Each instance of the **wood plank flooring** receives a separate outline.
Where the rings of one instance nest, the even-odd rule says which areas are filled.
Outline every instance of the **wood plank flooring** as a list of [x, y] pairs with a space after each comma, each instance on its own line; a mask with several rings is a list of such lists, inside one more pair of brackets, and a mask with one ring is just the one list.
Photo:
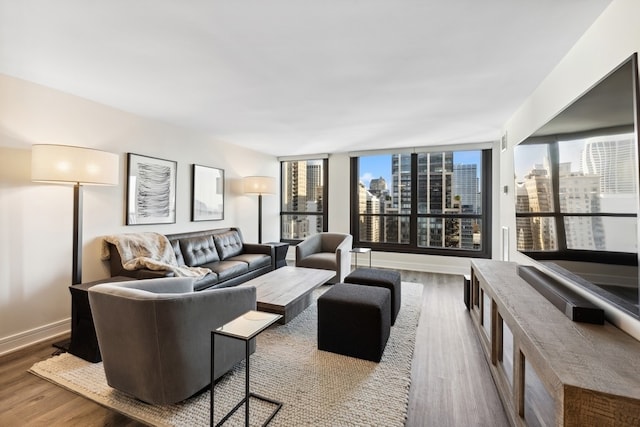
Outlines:
[[472, 323], [463, 301], [463, 277], [459, 276], [428, 273], [418, 273], [402, 271], [402, 280], [424, 283], [422, 311], [416, 337], [416, 344], [412, 366], [412, 382], [406, 426], [435, 426], [439, 427], [456, 426], [508, 426], [509, 424]]
[[[462, 276], [406, 271], [401, 271], [403, 281], [410, 281], [424, 284], [421, 318], [418, 326], [414, 356], [408, 414], [406, 427], [438, 426], [505, 426], [509, 425], [468, 314], [462, 301]], [[26, 372], [35, 362], [48, 358], [54, 350], [51, 346], [52, 342], [42, 343], [0, 358], [0, 426], [139, 426], [143, 425]]]

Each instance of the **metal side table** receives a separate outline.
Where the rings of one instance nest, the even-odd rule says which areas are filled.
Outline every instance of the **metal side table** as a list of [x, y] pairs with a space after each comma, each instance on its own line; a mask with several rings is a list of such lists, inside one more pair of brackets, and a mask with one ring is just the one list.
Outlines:
[[[245, 426], [249, 427], [249, 402], [251, 397], [276, 405], [276, 409], [271, 414], [263, 425], [264, 426], [268, 425], [283, 405], [281, 402], [250, 392], [250, 366], [249, 362], [250, 358], [250, 341], [282, 317], [281, 315], [251, 310], [215, 330], [211, 331], [211, 382], [210, 389], [211, 393], [210, 400], [210, 426], [220, 426], [226, 422], [244, 403], [245, 407]], [[215, 335], [220, 335], [244, 341], [246, 350], [245, 383], [245, 397], [215, 425], [214, 420], [214, 389]]]
[[355, 254], [355, 268], [358, 268], [358, 254], [363, 254], [368, 253], [369, 257], [369, 268], [371, 268], [371, 248], [361, 247], [355, 247], [350, 250], [350, 252]]

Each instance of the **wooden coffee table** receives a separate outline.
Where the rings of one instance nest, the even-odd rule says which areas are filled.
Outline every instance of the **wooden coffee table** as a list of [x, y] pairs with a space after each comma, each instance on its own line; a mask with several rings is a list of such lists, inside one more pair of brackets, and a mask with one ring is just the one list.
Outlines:
[[325, 283], [335, 275], [334, 271], [308, 268], [285, 266], [248, 281], [238, 286], [255, 286], [257, 293], [257, 310], [283, 315], [279, 323], [287, 323], [310, 305], [313, 290]]

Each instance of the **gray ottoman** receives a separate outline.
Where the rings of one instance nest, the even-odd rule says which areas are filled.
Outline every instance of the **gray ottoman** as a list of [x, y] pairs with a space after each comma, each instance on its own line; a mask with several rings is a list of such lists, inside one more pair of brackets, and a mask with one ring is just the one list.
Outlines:
[[387, 270], [383, 270], [368, 268], [358, 268], [349, 274], [344, 280], [345, 283], [350, 283], [387, 288], [391, 294], [391, 325], [394, 325], [401, 306], [401, 276], [399, 272]]
[[383, 353], [390, 334], [390, 293], [388, 289], [361, 285], [338, 283], [320, 297], [317, 302], [318, 312], [318, 349], [372, 361], [379, 362]]

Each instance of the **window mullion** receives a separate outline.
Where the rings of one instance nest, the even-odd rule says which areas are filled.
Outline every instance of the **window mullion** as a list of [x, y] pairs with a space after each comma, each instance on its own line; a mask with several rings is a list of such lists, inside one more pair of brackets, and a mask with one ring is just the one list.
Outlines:
[[417, 214], [418, 210], [418, 153], [411, 153], [411, 206], [410, 223], [409, 227], [410, 231], [409, 244], [411, 248], [418, 248], [418, 218]]

